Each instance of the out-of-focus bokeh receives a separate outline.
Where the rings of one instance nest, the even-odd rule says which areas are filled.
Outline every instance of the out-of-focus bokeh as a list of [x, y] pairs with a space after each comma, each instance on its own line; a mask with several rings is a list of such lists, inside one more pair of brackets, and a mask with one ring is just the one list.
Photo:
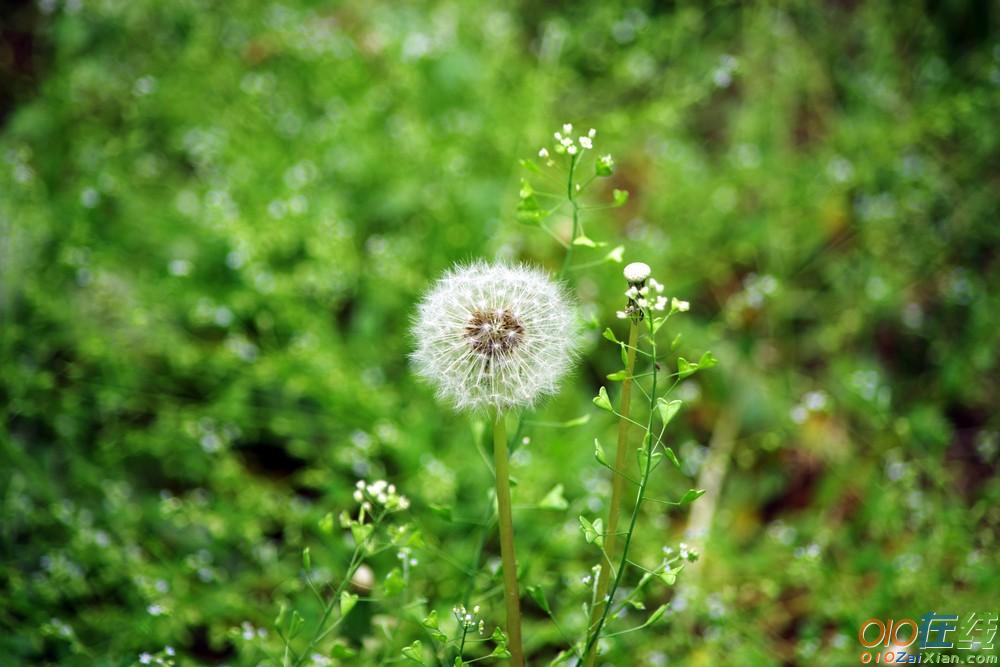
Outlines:
[[[635, 547], [636, 561], [648, 562], [685, 540], [703, 553], [674, 587], [657, 587], [646, 605], [672, 604], [656, 628], [610, 639], [606, 661], [616, 665], [847, 665], [859, 661], [858, 629], [865, 620], [999, 611], [1000, 421], [1000, 35], [995, 4], [806, 0], [778, 3], [466, 2], [40, 0], [6, 4], [0, 15], [0, 665], [129, 665], [170, 645], [180, 664], [279, 665], [272, 621], [283, 601], [314, 622], [319, 612], [300, 578], [302, 548], [309, 545], [317, 580], [337, 581], [352, 547], [337, 530], [323, 531], [323, 517], [351, 508], [354, 480], [387, 478], [414, 502], [406, 517], [424, 536], [406, 585], [444, 617], [462, 598], [477, 540], [466, 520], [481, 517], [492, 478], [476, 449], [476, 422], [438, 405], [408, 369], [408, 325], [421, 291], [454, 261], [500, 255], [559, 269], [563, 251], [551, 238], [515, 222], [521, 159], [534, 156], [564, 122], [598, 129], [595, 150], [614, 155], [618, 168], [596, 199], [619, 187], [632, 193], [627, 206], [586, 213], [587, 234], [650, 264], [670, 295], [691, 301], [691, 312], [671, 322], [689, 359], [710, 348], [721, 362], [677, 387], [688, 406], [670, 430], [683, 467], [658, 474], [651, 494], [668, 498], [707, 485], [710, 493], [689, 507], [647, 506]], [[589, 400], [621, 362], [599, 332], [622, 306], [621, 265], [607, 263], [569, 275], [592, 329], [577, 373], [531, 421], [590, 420], [572, 429], [529, 425], [514, 467], [517, 536], [523, 583], [544, 587], [556, 615], [579, 626], [595, 552], [582, 538], [576, 516], [603, 514], [610, 481], [592, 457], [594, 437], [613, 443], [614, 423]], [[341, 664], [382, 664], [423, 633], [375, 602], [360, 604], [337, 633], [366, 655]], [[535, 664], [544, 664], [567, 644], [526, 595], [526, 639]], [[501, 595], [489, 572], [499, 552], [492, 536], [475, 587], [491, 626], [503, 618]], [[371, 563], [376, 590], [399, 563], [393, 551]], [[638, 625], [645, 614], [635, 609], [615, 627]], [[581, 264], [605, 252], [579, 248]], [[537, 507], [558, 483], [562, 496]]]

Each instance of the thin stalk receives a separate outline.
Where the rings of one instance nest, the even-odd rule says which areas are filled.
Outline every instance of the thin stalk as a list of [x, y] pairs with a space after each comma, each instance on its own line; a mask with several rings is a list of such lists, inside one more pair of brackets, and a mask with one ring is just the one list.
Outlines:
[[[340, 617], [334, 624], [324, 628], [334, 609], [339, 603], [341, 594], [352, 579], [363, 561], [369, 538], [366, 537], [361, 543], [356, 545], [354, 550], [345, 576], [341, 581], [325, 607], [319, 623], [316, 628], [306, 648], [293, 663], [294, 667], [299, 667], [307, 658], [318, 643], [344, 619]], [[373, 517], [373, 535], [384, 514], [377, 517]]]
[[[629, 416], [638, 336], [638, 323], [631, 319], [626, 354], [626, 376], [623, 380], [619, 411], [624, 417], [619, 422], [615, 468], [616, 474], [612, 475], [612, 488], [606, 533], [604, 539], [606, 562], [602, 564], [597, 584], [595, 602], [591, 612], [590, 627], [594, 626], [602, 618], [609, 585], [617, 539], [617, 532], [625, 483], [624, 472], [627, 461], [628, 438], [630, 422]], [[584, 663], [585, 667], [592, 667], [596, 660], [596, 642], [585, 657]]]
[[502, 412], [497, 412], [494, 421], [494, 453], [498, 518], [502, 565], [505, 594], [508, 645], [511, 655], [510, 664], [514, 667], [523, 667], [525, 663], [522, 645], [520, 608], [516, 564], [509, 478], [508, 446], [504, 416]]
[[[585, 655], [589, 654], [593, 649], [596, 655], [596, 647], [612, 606], [610, 603], [621, 584], [622, 579], [629, 562], [628, 556], [638, 517], [645, 497], [645, 493], [652, 470], [652, 461], [653, 445], [651, 441], [646, 447], [646, 463], [631, 516], [629, 527], [625, 535], [619, 566], [607, 597], [609, 602], [604, 607], [596, 626], [589, 635], [584, 651]], [[645, 432], [651, 436], [656, 410], [656, 395], [658, 374], [656, 364], [654, 360], [650, 395], [648, 424]], [[652, 356], [656, 359], [656, 342], [653, 334], [651, 314], [647, 313]]]
[[572, 207], [572, 231], [569, 243], [566, 247], [566, 252], [563, 265], [559, 275], [562, 279], [571, 266], [574, 246], [574, 242], [578, 234], [579, 228], [579, 206], [575, 200], [574, 185], [574, 175], [578, 156], [574, 155], [571, 160], [567, 185], [567, 197]]

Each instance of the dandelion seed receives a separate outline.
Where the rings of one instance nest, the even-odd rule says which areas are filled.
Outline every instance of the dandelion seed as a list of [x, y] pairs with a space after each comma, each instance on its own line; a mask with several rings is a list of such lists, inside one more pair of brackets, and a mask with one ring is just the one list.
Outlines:
[[524, 266], [478, 262], [453, 269], [440, 279], [420, 304], [412, 331], [417, 347], [412, 356], [417, 373], [436, 388], [439, 397], [461, 410], [505, 409], [531, 405], [544, 395], [555, 394], [561, 379], [571, 366], [579, 341], [574, 310], [566, 291], [541, 271]]

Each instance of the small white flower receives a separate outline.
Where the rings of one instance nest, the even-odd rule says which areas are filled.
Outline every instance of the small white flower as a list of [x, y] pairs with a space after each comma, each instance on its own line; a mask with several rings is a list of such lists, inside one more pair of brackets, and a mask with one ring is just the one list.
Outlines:
[[417, 373], [436, 387], [438, 396], [462, 410], [506, 409], [534, 404], [541, 396], [555, 393], [561, 380], [572, 364], [579, 340], [572, 301], [563, 288], [542, 271], [524, 266], [477, 262], [455, 268], [442, 277], [421, 302], [412, 332], [417, 344], [412, 357]]
[[620, 311], [616, 311], [616, 317], [623, 320], [627, 318], [628, 314], [624, 311], [618, 310]]
[[657, 297], [654, 307], [657, 311], [662, 311], [666, 308], [668, 301], [667, 297], [661, 295]]
[[592, 139], [596, 136], [597, 132], [595, 128], [590, 128], [588, 132], [588, 137]]
[[563, 124], [562, 129], [564, 133], [568, 133], [572, 132], [573, 126], [571, 123], [567, 123]]
[[637, 287], [633, 285], [627, 289], [624, 293], [627, 298], [632, 299], [636, 299], [639, 295], [639, 291]]
[[556, 131], [553, 136], [554, 136], [555, 140], [561, 142], [563, 141], [563, 136], [561, 132]]
[[650, 278], [649, 283], [657, 293], [662, 293], [664, 289], [663, 285], [653, 278]]
[[538, 156], [541, 158], [545, 159], [549, 157], [549, 152], [546, 148], [542, 147], [538, 152]]
[[152, 660], [152, 655], [147, 652], [142, 652], [139, 657], [139, 662], [142, 664], [151, 664]]
[[639, 307], [644, 309], [648, 307], [649, 303], [648, 302], [645, 298], [641, 298], [637, 300], [637, 305], [638, 303]]
[[568, 145], [566, 149], [568, 154], [572, 155], [576, 154], [578, 150], [576, 146], [574, 145]]
[[585, 136], [581, 136], [578, 140], [581, 146], [586, 149], [593, 149], [593, 144], [591, 138]]
[[649, 278], [651, 271], [649, 265], [641, 262], [634, 262], [627, 265], [623, 271], [624, 276], [629, 283], [635, 284], [644, 282]]
[[673, 298], [671, 304], [672, 310], [680, 312], [687, 312], [690, 308], [690, 304], [688, 301], [680, 300], [676, 298]]

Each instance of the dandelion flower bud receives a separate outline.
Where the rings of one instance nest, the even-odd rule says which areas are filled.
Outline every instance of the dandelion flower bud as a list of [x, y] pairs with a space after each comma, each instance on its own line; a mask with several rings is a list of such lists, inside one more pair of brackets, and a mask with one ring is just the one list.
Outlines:
[[623, 271], [625, 279], [631, 284], [639, 284], [643, 283], [649, 278], [651, 271], [650, 266], [642, 262], [634, 262], [626, 265]]
[[477, 262], [454, 268], [439, 280], [421, 302], [412, 332], [417, 344], [412, 357], [417, 373], [434, 386], [439, 397], [461, 410], [501, 410], [532, 405], [542, 396], [556, 393], [560, 381], [573, 363], [579, 340], [572, 303], [563, 288], [541, 271], [524, 266]]

